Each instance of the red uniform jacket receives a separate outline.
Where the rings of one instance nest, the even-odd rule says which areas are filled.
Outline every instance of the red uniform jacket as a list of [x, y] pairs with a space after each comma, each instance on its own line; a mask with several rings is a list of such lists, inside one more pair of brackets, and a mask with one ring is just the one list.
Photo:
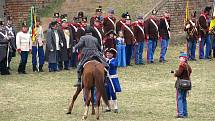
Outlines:
[[115, 43], [115, 38], [110, 38], [109, 36], [105, 36], [103, 40], [104, 47], [105, 49], [108, 48], [115, 48], [116, 50]]
[[103, 46], [102, 39], [103, 41], [104, 34], [103, 30], [100, 26], [100, 28], [98, 28], [94, 26], [93, 29], [92, 36], [93, 36], [98, 39], [100, 46]]
[[[114, 30], [115, 32], [115, 26], [116, 18], [114, 17], [111, 18], [107, 16], [107, 17], [104, 18], [103, 27], [104, 31], [104, 35], [105, 34], [111, 30]], [[112, 20], [112, 21], [111, 22], [111, 20]]]
[[198, 38], [197, 22], [195, 18], [190, 20], [189, 21], [185, 26], [184, 32], [185, 30], [187, 33], [187, 39], [188, 41], [193, 40], [197, 40]]
[[182, 63], [181, 65], [180, 63], [178, 70], [176, 70], [175, 75], [175, 77], [178, 77], [180, 79], [190, 80], [190, 75], [192, 72], [192, 70], [188, 63]]
[[[164, 39], [170, 39], [170, 27], [169, 29], [170, 25], [170, 19], [167, 19], [163, 17], [160, 19], [159, 31], [160, 37], [162, 37]], [[167, 20], [167, 24], [166, 22]]]
[[[152, 19], [150, 16], [150, 18], [146, 20], [144, 24], [145, 28], [145, 33], [147, 37], [148, 35], [149, 39], [155, 40], [158, 40], [159, 32], [158, 30], [159, 26], [159, 20], [155, 19]], [[155, 22], [154, 24], [152, 21], [152, 20]]]
[[198, 23], [199, 21], [199, 31], [201, 36], [206, 36], [204, 35], [208, 34], [209, 30], [210, 22], [209, 24], [209, 19], [207, 15], [203, 13], [203, 14], [200, 15], [199, 19]]
[[145, 36], [144, 32], [145, 34], [144, 29], [144, 24], [142, 23], [138, 23], [137, 20], [134, 24], [133, 22], [133, 29], [135, 38], [137, 42], [142, 42], [145, 40]]
[[124, 24], [124, 26], [123, 24], [121, 29], [123, 32], [126, 46], [127, 45], [131, 45], [135, 43], [135, 39], [132, 27], [129, 25]]
[[78, 26], [76, 37], [78, 43], [82, 35], [83, 37], [85, 34], [85, 27], [84, 27], [81, 25]]
[[125, 22], [123, 20], [119, 20], [116, 24], [116, 31], [117, 35], [118, 33], [121, 29], [123, 24], [121, 24]]

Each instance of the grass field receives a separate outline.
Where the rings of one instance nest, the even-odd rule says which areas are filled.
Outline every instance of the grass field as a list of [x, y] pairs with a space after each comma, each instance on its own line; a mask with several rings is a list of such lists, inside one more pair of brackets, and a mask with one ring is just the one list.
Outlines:
[[[173, 76], [169, 71], [173, 69], [177, 69], [178, 65], [178, 53], [183, 50], [182, 46], [179, 47], [170, 47], [168, 51], [167, 58], [169, 62], [164, 64], [158, 63], [159, 47], [155, 56], [155, 58], [157, 63], [155, 64], [137, 66], [137, 65], [124, 68], [119, 68], [119, 75], [122, 88], [122, 93], [118, 93], [118, 103], [120, 111], [118, 114], [110, 113], [102, 113], [100, 119], [103, 121], [175, 121], [179, 120], [194, 121], [211, 121], [215, 120], [215, 64], [214, 60], [211, 61], [207, 60], [199, 60], [195, 62], [190, 62], [193, 72], [191, 76], [193, 84], [192, 90], [188, 98], [188, 106], [189, 118], [185, 119], [175, 119], [176, 112], [175, 93], [174, 83], [175, 83]], [[18, 57], [12, 63], [12, 76], [0, 76], [0, 121], [80, 121], [84, 109], [82, 93], [78, 98], [75, 104], [74, 109], [71, 115], [66, 115], [69, 100], [75, 90], [73, 86], [76, 80], [76, 71], [74, 70], [51, 73], [47, 73], [47, 64], [44, 73], [33, 73], [30, 64], [30, 58], [27, 68], [28, 75], [17, 75]], [[89, 115], [87, 120], [91, 121], [95, 120], [95, 116]]]

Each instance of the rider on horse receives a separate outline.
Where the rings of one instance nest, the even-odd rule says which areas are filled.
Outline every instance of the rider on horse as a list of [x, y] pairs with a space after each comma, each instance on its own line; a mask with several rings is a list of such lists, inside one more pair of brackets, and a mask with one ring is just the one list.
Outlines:
[[104, 65], [106, 69], [110, 67], [109, 66], [106, 62], [105, 58], [104, 58], [102, 53], [100, 52], [102, 51], [101, 49], [100, 42], [99, 44], [98, 39], [92, 36], [92, 28], [88, 26], [86, 30], [86, 34], [80, 38], [80, 40], [73, 48], [73, 52], [74, 52], [78, 49], [82, 49], [81, 58], [79, 63], [77, 67], [78, 80], [77, 84], [73, 85], [77, 87], [80, 86], [81, 86], [81, 77], [83, 70], [83, 66], [87, 61], [92, 60], [97, 60], [103, 64], [104, 64]]

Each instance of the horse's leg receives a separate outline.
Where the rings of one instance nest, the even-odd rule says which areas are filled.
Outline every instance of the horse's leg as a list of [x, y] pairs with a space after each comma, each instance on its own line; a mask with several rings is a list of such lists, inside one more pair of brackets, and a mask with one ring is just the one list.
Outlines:
[[82, 119], [85, 119], [83, 120], [87, 119], [89, 109], [90, 101], [90, 97], [91, 99], [90, 94], [90, 90], [89, 89], [85, 89], [85, 94], [86, 98], [85, 107], [84, 115], [83, 115]]
[[96, 115], [96, 119], [99, 120], [100, 115], [99, 111], [100, 103], [101, 95], [97, 90], [96, 95], [96, 108], [97, 110]]
[[77, 98], [79, 94], [82, 90], [82, 88], [81, 87], [77, 87], [77, 89], [74, 95], [73, 96], [72, 100], [69, 106], [69, 108], [67, 114], [71, 114], [71, 112], [73, 108], [74, 103]]
[[94, 86], [91, 90], [91, 98], [92, 110], [92, 115], [95, 115], [94, 100], [94, 93], [95, 89], [93, 88], [95, 88]]

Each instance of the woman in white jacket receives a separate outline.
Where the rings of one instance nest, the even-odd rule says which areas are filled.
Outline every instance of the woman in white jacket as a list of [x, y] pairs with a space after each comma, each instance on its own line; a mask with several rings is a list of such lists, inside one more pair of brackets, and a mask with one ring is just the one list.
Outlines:
[[21, 31], [17, 33], [16, 38], [16, 42], [17, 50], [21, 57], [20, 63], [18, 69], [18, 73], [21, 74], [26, 74], [25, 68], [26, 68], [27, 61], [29, 52], [31, 53], [32, 47], [32, 43], [30, 34], [28, 33], [28, 29], [26, 21], [25, 23], [24, 21], [22, 25], [22, 29]]

